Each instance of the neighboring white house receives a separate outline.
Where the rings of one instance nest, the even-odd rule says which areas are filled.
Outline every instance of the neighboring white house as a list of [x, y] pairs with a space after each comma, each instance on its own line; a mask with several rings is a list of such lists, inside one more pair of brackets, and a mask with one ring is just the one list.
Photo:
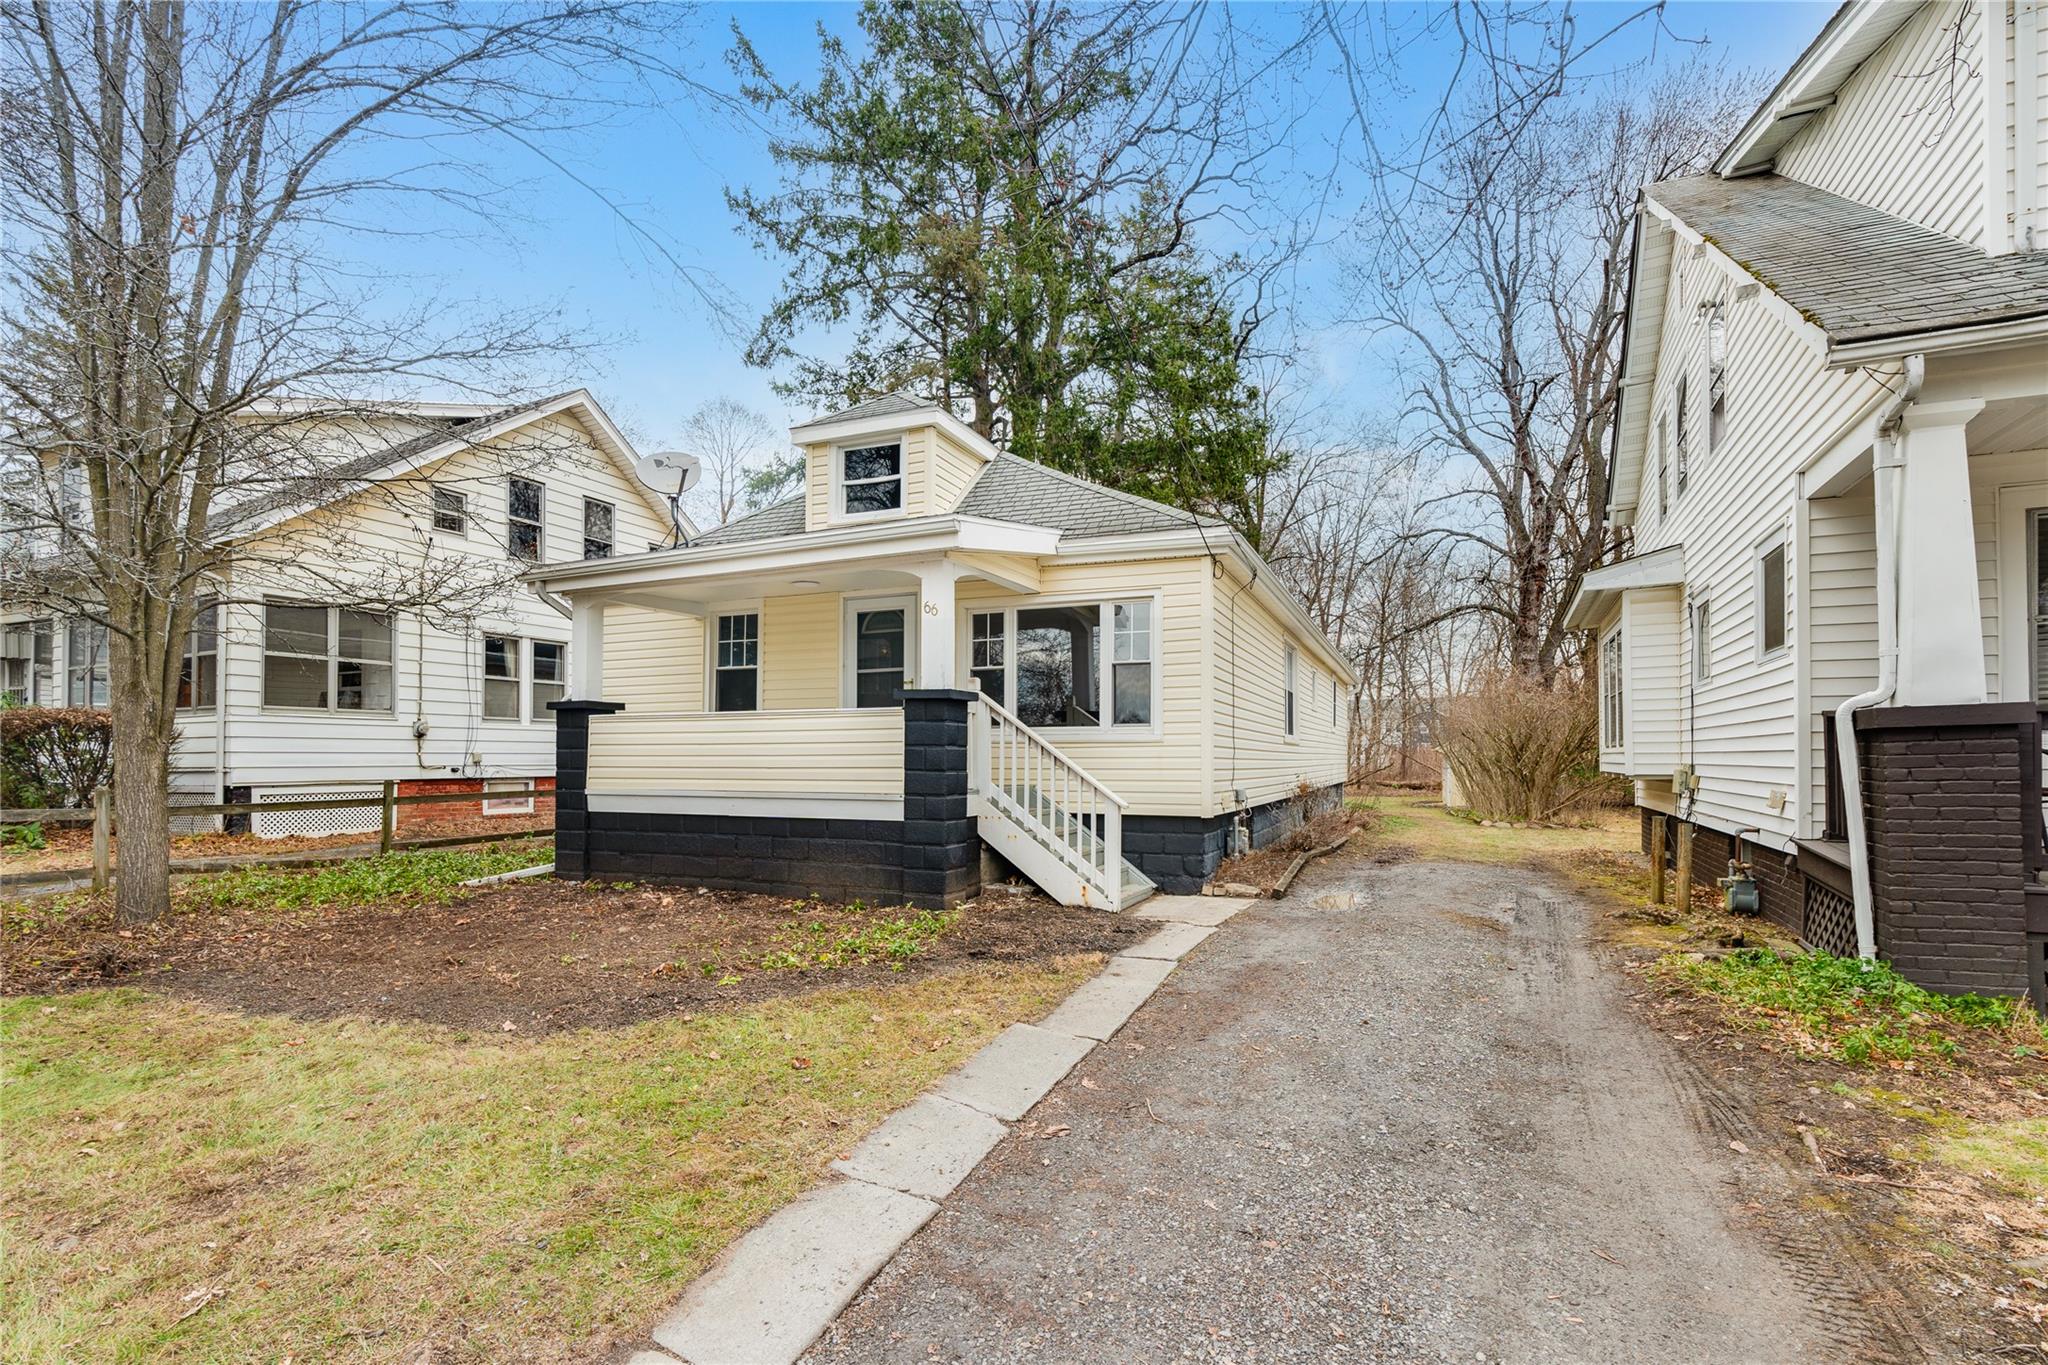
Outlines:
[[[236, 547], [274, 547], [239, 556], [215, 587], [224, 604], [206, 609], [188, 647], [174, 761], [174, 792], [188, 800], [285, 800], [320, 795], [376, 795], [390, 779], [404, 792], [479, 791], [553, 777], [555, 747], [550, 701], [564, 694], [569, 665], [567, 608], [515, 580], [522, 564], [643, 553], [673, 539], [667, 504], [634, 479], [632, 447], [590, 395], [580, 390], [508, 409], [446, 404], [379, 404], [335, 416], [310, 403], [292, 433], [298, 448], [332, 452], [311, 507], [303, 487], [245, 498], [216, 522]], [[108, 699], [104, 628], [17, 610], [0, 612], [0, 689], [37, 704], [101, 706]], [[320, 602], [317, 573], [296, 572], [324, 555], [340, 566], [335, 578], [392, 567], [506, 580], [507, 587], [487, 614], [457, 623], [426, 609], [383, 614]], [[262, 835], [375, 829], [375, 810], [258, 814], [253, 827]], [[486, 802], [486, 813], [530, 813], [529, 801]]]
[[1700, 838], [1699, 876], [1719, 877], [1735, 835], [1754, 851], [1765, 911], [1821, 948], [1882, 955], [1937, 988], [2042, 992], [2048, 921], [2041, 820], [2039, 707], [2048, 697], [2048, 17], [2034, 0], [1976, 3], [1852, 3], [1842, 7], [1706, 175], [1651, 185], [1641, 195], [1608, 517], [1633, 535], [1634, 557], [1588, 575], [1570, 621], [1599, 634], [1603, 768], [1633, 777], [1646, 818], [1690, 822]]
[[1352, 672], [1280, 579], [1227, 524], [1087, 482], [1001, 452], [943, 408], [891, 395], [792, 430], [808, 459], [804, 492], [672, 551], [536, 570], [531, 579], [574, 605], [573, 697], [562, 713], [556, 864], [561, 875], [645, 875], [734, 888], [949, 903], [979, 887], [984, 844], [1064, 902], [1120, 908], [1156, 886], [1192, 891], [1213, 874], [1234, 836], [1263, 845], [1342, 793]]

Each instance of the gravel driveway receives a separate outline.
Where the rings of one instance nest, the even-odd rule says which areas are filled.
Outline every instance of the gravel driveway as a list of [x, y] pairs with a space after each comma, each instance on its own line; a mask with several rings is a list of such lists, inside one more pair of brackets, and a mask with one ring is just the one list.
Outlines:
[[1564, 893], [1516, 870], [1430, 862], [1377, 867], [1352, 856], [1312, 867], [1288, 899], [1247, 910], [1199, 947], [1121, 1033], [1080, 1065], [952, 1197], [805, 1357], [825, 1361], [1461, 1360], [1801, 1361], [1859, 1356], [1874, 1334], [1821, 1254], [1771, 1243], [1743, 1222], [1766, 1162], [1731, 1151], [1681, 1064], [1624, 1012], [1613, 977], [1588, 945], [1588, 911]]

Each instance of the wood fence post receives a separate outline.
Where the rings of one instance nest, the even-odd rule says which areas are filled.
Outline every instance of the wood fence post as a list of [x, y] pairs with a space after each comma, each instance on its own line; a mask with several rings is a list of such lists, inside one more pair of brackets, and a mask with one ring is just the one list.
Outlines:
[[92, 889], [96, 892], [104, 892], [111, 882], [111, 809], [109, 788], [103, 784], [94, 789], [93, 798], [92, 856], [93, 860]]
[[1660, 905], [1666, 903], [1666, 823], [1662, 815], [1653, 815], [1650, 832], [1650, 855], [1652, 895], [1653, 903]]
[[380, 853], [388, 854], [393, 851], [395, 840], [395, 800], [397, 784], [395, 780], [387, 779], [382, 782], [382, 811], [380, 841]]
[[1674, 900], [1677, 907], [1683, 912], [1689, 912], [1691, 907], [1691, 879], [1693, 855], [1693, 826], [1688, 820], [1679, 824], [1675, 875]]

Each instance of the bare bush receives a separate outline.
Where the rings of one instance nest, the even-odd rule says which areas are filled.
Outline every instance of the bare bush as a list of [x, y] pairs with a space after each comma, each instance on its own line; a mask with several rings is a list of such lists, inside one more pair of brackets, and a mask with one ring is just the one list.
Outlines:
[[1588, 689], [1572, 686], [1547, 687], [1511, 674], [1499, 674], [1453, 699], [1441, 709], [1437, 739], [1471, 810], [1482, 818], [1519, 822], [1549, 820], [1603, 784], [1597, 769], [1598, 720], [1594, 696]]

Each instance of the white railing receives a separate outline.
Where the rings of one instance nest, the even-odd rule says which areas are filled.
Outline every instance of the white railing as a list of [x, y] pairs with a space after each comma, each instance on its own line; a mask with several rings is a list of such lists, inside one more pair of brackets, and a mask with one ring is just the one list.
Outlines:
[[972, 794], [1026, 830], [1085, 882], [1110, 911], [1120, 910], [1123, 896], [1122, 815], [1126, 802], [992, 699], [984, 696], [970, 710], [969, 777]]

